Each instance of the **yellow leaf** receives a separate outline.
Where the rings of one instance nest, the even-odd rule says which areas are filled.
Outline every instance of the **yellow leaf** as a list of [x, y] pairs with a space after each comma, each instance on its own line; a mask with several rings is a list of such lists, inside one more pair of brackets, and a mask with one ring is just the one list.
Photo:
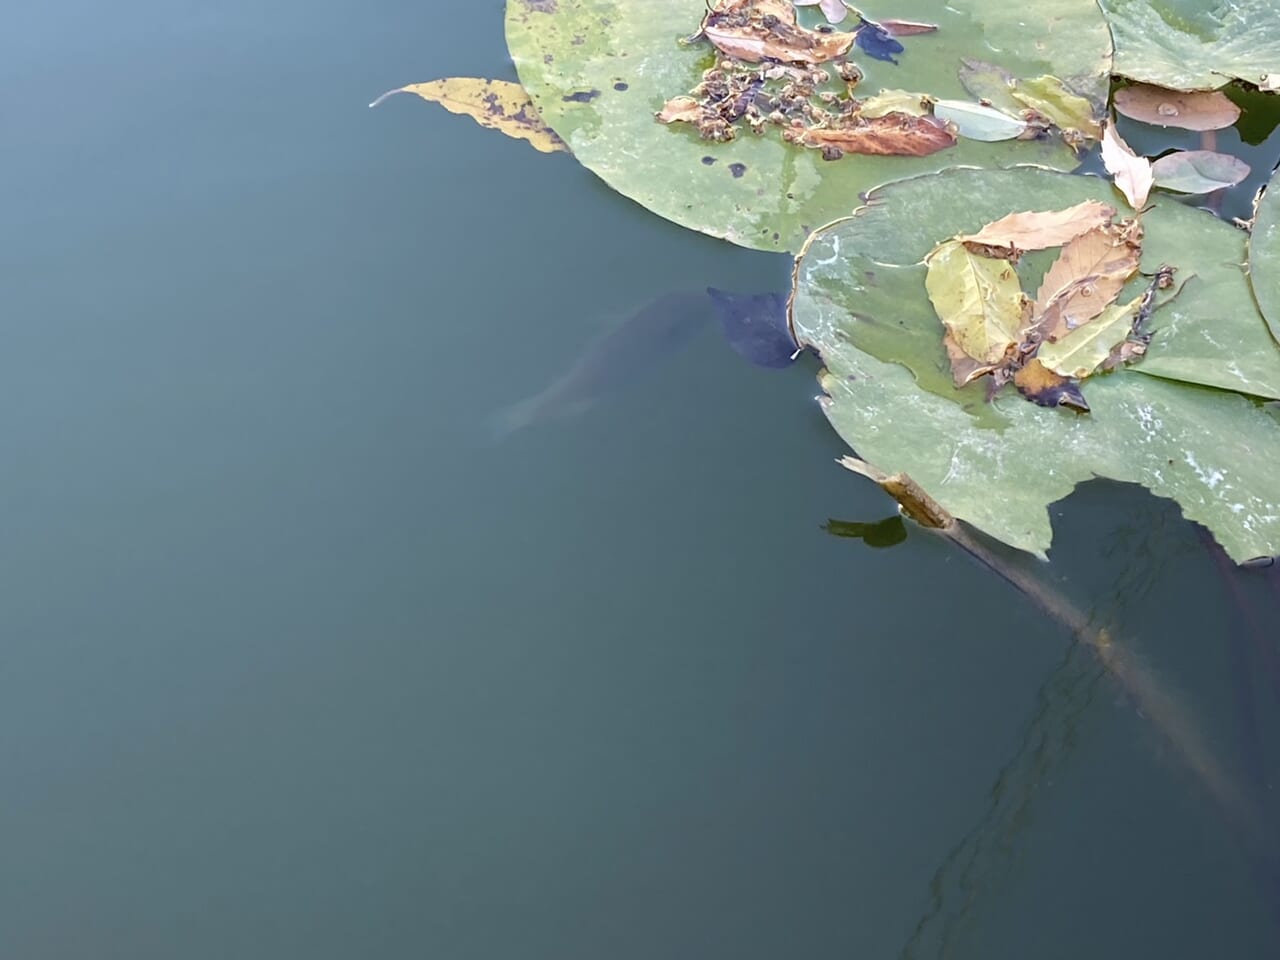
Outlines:
[[1094, 107], [1088, 100], [1069, 91], [1058, 78], [1046, 75], [1026, 80], [1018, 80], [1010, 92], [1013, 97], [1026, 106], [1034, 110], [1064, 131], [1075, 131], [1090, 139], [1098, 139], [1100, 132], [1099, 122], [1094, 115]]
[[1113, 176], [1118, 187], [1135, 210], [1140, 209], [1145, 203], [1154, 179], [1150, 161], [1136, 155], [1115, 130], [1115, 123], [1106, 123], [1102, 139], [1101, 153], [1105, 168]]
[[1115, 209], [1098, 201], [1090, 200], [1060, 211], [1028, 211], [1013, 213], [988, 224], [976, 233], [959, 237], [960, 241], [1023, 251], [1038, 250], [1061, 245], [1108, 222], [1115, 213]]
[[1132, 321], [1142, 301], [1141, 296], [1126, 304], [1112, 304], [1095, 319], [1074, 330], [1055, 343], [1044, 343], [1036, 355], [1046, 368], [1064, 377], [1079, 379], [1087, 377], [1106, 361], [1117, 346], [1125, 341], [1132, 331]]
[[960, 241], [953, 240], [939, 244], [927, 258], [926, 289], [937, 313], [958, 347], [971, 358], [985, 364], [998, 363], [1019, 340], [1021, 328], [1027, 315], [1027, 304], [1012, 264], [1007, 261], [973, 255]]
[[860, 101], [858, 107], [858, 115], [864, 118], [873, 119], [892, 113], [902, 113], [913, 116], [925, 116], [930, 112], [928, 106], [932, 99], [926, 94], [914, 93], [899, 89], [885, 89], [878, 94]]
[[483, 127], [497, 130], [513, 138], [527, 141], [540, 152], [568, 152], [568, 148], [556, 133], [544, 123], [526, 91], [519, 84], [506, 81], [474, 78], [448, 78], [429, 82], [412, 84], [386, 92], [369, 105], [373, 108], [395, 93], [413, 93], [426, 100], [440, 104], [451, 112], [470, 116]]

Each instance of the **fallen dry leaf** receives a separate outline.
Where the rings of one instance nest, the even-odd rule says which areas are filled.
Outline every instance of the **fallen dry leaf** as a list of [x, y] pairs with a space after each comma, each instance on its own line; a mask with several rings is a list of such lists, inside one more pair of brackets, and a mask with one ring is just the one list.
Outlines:
[[853, 117], [840, 126], [802, 128], [792, 127], [784, 129], [783, 136], [787, 141], [824, 150], [824, 154], [833, 158], [842, 153], [874, 155], [925, 156], [954, 145], [957, 139], [945, 126], [929, 117], [916, 117], [901, 113], [890, 113], [883, 116], [870, 118]]
[[808, 6], [819, 5], [828, 22], [833, 24], [842, 22], [848, 16], [848, 9], [843, 0], [792, 0], [796, 6]]
[[1130, 118], [1154, 125], [1198, 131], [1216, 130], [1232, 126], [1240, 116], [1240, 108], [1220, 91], [1179, 92], [1147, 84], [1136, 84], [1117, 90], [1113, 98], [1116, 111]]
[[1090, 200], [1060, 211], [1027, 211], [1014, 213], [986, 225], [976, 233], [957, 237], [962, 242], [1026, 251], [1038, 250], [1061, 245], [1108, 222], [1115, 213], [1115, 209], [1098, 201]]
[[867, 119], [872, 119], [892, 113], [899, 113], [915, 116], [924, 116], [930, 114], [930, 105], [934, 100], [926, 94], [916, 93], [898, 89], [887, 89], [874, 96], [866, 98], [858, 102], [858, 114]]
[[879, 26], [892, 36], [904, 36], [935, 32], [939, 29], [936, 24], [904, 20], [889, 19], [877, 21]]
[[1090, 101], [1070, 91], [1058, 77], [1045, 75], [1036, 78], [1016, 81], [1009, 92], [1013, 98], [1041, 115], [1066, 133], [1074, 133], [1092, 140], [1098, 139], [1101, 131]]
[[1037, 352], [1037, 359], [1048, 369], [1062, 376], [1077, 379], [1086, 378], [1106, 362], [1110, 356], [1126, 342], [1132, 333], [1133, 320], [1144, 298], [1140, 296], [1125, 304], [1111, 304], [1096, 317], [1056, 342], [1043, 344]]
[[999, 368], [1000, 363], [983, 363], [972, 358], [961, 349], [949, 330], [944, 335], [943, 341], [952, 370], [954, 383], [957, 388], [962, 387], [987, 374], [991, 373]]
[[1101, 150], [1104, 165], [1134, 210], [1140, 210], [1146, 202], [1154, 177], [1150, 161], [1135, 154], [1116, 131], [1114, 122], [1107, 122], [1103, 133]]
[[407, 85], [387, 92], [371, 103], [369, 107], [375, 107], [396, 93], [410, 93], [439, 104], [453, 113], [470, 116], [483, 127], [497, 130], [513, 138], [524, 140], [541, 152], [568, 152], [568, 147], [554, 131], [544, 123], [526, 91], [518, 84], [507, 81], [476, 78], [449, 78], [440, 80]]
[[657, 119], [664, 123], [681, 122], [696, 122], [702, 117], [702, 107], [696, 99], [688, 96], [677, 96], [666, 102], [662, 110], [657, 113]]
[[1115, 226], [1107, 224], [1080, 235], [1065, 245], [1058, 258], [1045, 274], [1035, 300], [1033, 324], [1043, 340], [1058, 340], [1101, 314], [1119, 295], [1124, 285], [1138, 269], [1141, 252], [1141, 228], [1135, 224]]
[[790, 0], [721, 0], [704, 17], [699, 31], [722, 53], [746, 62], [755, 63], [767, 60], [785, 63], [820, 64], [847, 54], [854, 41], [854, 34], [846, 32], [821, 33], [798, 26], [795, 9]]
[[1078, 385], [1044, 366], [1039, 359], [1032, 358], [1013, 375], [1014, 385], [1023, 396], [1039, 405], [1051, 407], [1062, 406], [1086, 414], [1090, 409]]
[[[952, 240], [938, 245], [926, 258], [926, 289], [937, 314], [958, 347], [969, 357], [983, 364], [1001, 364], [1020, 339], [1023, 326], [1030, 313], [1013, 265], [1007, 261], [975, 256], [960, 241]], [[958, 371], [953, 368], [953, 375], [957, 378], [970, 376], [968, 371]]]

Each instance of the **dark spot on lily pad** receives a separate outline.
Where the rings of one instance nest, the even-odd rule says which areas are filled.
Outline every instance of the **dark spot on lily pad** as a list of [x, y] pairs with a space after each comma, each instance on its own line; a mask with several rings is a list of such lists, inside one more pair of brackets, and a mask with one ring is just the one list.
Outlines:
[[620, 92], [625, 91], [629, 89], [629, 85], [624, 82], [618, 82], [614, 84], [614, 90]]
[[562, 97], [563, 102], [572, 102], [587, 103], [600, 96], [600, 90], [593, 89], [589, 91], [580, 91]]
[[709, 156], [705, 156], [701, 158], [701, 162], [705, 165], [709, 166], [713, 165], [717, 162], [715, 157]]
[[745, 173], [747, 169], [746, 165], [742, 163], [731, 163], [728, 168], [734, 178], [741, 178]]

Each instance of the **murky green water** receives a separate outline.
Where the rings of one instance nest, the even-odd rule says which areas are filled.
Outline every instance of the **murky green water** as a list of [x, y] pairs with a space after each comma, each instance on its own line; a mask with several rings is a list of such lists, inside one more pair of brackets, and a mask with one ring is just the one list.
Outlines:
[[[565, 156], [546, 157], [405, 96], [369, 112], [364, 104], [393, 85], [451, 75], [508, 76], [500, 5], [305, 3], [75, 3], [15, 11], [1, 63], [7, 137], [0, 421], [7, 467], [0, 489], [0, 838], [0, 955], [16, 958], [847, 958], [1272, 958], [1280, 943], [1274, 851], [1280, 719], [1271, 673], [1280, 585], [1264, 571], [1223, 580], [1213, 557], [1171, 506], [1132, 488], [1093, 483], [1055, 508], [1054, 585], [1113, 631], [1116, 647], [1170, 698], [1261, 811], [1261, 827], [1231, 818], [1096, 659], [1022, 597], [957, 551], [920, 533], [879, 552], [823, 531], [827, 519], [876, 521], [892, 511], [881, 493], [833, 464], [844, 448], [817, 411], [811, 364], [773, 373], [746, 365], [711, 327], [635, 386], [580, 416], [482, 443], [492, 413], [552, 381], [607, 322], [672, 289], [778, 290], [789, 265], [675, 229], [611, 193]], [[1249, 722], [1240, 669], [1251, 670], [1257, 709]]]

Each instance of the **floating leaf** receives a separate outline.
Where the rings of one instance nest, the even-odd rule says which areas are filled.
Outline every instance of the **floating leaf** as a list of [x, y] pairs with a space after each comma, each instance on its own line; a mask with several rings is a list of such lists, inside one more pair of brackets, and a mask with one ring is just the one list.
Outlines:
[[1103, 134], [1101, 151], [1104, 165], [1114, 178], [1116, 185], [1124, 195], [1133, 209], [1141, 209], [1146, 202], [1153, 180], [1151, 164], [1146, 158], [1137, 156], [1116, 131], [1114, 123], [1108, 123]]
[[527, 141], [540, 152], [567, 152], [567, 147], [558, 135], [543, 122], [526, 91], [518, 84], [507, 81], [472, 78], [449, 78], [441, 80], [412, 84], [386, 92], [369, 105], [374, 108], [395, 93], [410, 93], [443, 106], [452, 113], [470, 116], [483, 127], [497, 130], [513, 138]]
[[1013, 139], [1024, 133], [1029, 125], [1025, 121], [1015, 118], [995, 108], [959, 100], [937, 100], [933, 107], [934, 116], [955, 125], [961, 137], [989, 142]]
[[1280, 75], [1280, 13], [1274, 0], [1233, 0], [1229, 3], [1208, 3], [1200, 0], [1100, 0], [1115, 37], [1117, 74], [1176, 90], [1215, 90], [1237, 78], [1253, 84], [1264, 84], [1272, 75]]
[[891, 113], [900, 113], [912, 116], [925, 116], [930, 114], [930, 106], [932, 99], [927, 95], [898, 89], [882, 90], [879, 94], [860, 101], [858, 115], [864, 118], [871, 119], [881, 117]]
[[1077, 133], [1089, 139], [1098, 139], [1100, 132], [1095, 106], [1090, 100], [1071, 91], [1056, 77], [1047, 75], [1025, 80], [1018, 80], [1010, 92], [1013, 98], [1047, 119], [1062, 130]]
[[1253, 226], [1248, 243], [1248, 271], [1253, 293], [1274, 337], [1280, 341], [1280, 179], [1274, 171], [1271, 180], [1255, 201]]
[[749, 63], [757, 63], [765, 60], [784, 63], [821, 64], [843, 56], [852, 46], [854, 34], [837, 32], [825, 33], [809, 30], [798, 25], [795, 10], [790, 0], [720, 0], [703, 18], [700, 33], [722, 53]]
[[[1006, 166], [1020, 162], [1073, 170], [1079, 161], [1057, 138], [989, 143], [962, 139], [953, 147], [925, 157], [848, 156], [838, 162], [825, 162], [819, 150], [803, 150], [782, 142], [772, 126], [756, 138], [742, 121], [740, 134], [730, 142], [704, 142], [690, 124], [661, 125], [653, 116], [670, 98], [689, 93], [701, 80], [715, 50], [708, 42], [681, 43], [677, 38], [695, 31], [704, 6], [684, 0], [647, 0], [643, 3], [620, 3], [615, 0], [507, 0], [507, 42], [519, 76], [547, 122], [564, 138], [578, 160], [612, 187], [658, 214], [685, 226], [753, 248], [797, 251], [812, 228], [849, 213], [859, 194], [887, 181], [933, 172], [950, 165]], [[906, 55], [900, 68], [860, 56], [866, 89], [906, 88], [949, 99], [967, 99], [955, 71], [961, 57], [976, 50], [999, 49], [1001, 65], [1019, 76], [1055, 75], [1068, 78], [1098, 104], [1106, 103], [1111, 39], [1095, 0], [1042, 0], [1036, 4], [1035, 43], [1027, 43], [1026, 8], [993, 5], [989, 0], [895, 0], [893, 17], [939, 23], [939, 32], [918, 41], [929, 55]], [[565, 99], [598, 90], [592, 100]]]
[[895, 19], [884, 19], [877, 22], [880, 27], [891, 36], [905, 36], [936, 32], [938, 28], [937, 24]]
[[903, 114], [890, 114], [869, 119], [855, 116], [841, 126], [806, 128], [787, 128], [783, 134], [784, 139], [804, 146], [831, 151], [827, 155], [830, 160], [844, 153], [898, 156], [925, 156], [955, 145], [956, 139], [944, 125], [926, 117], [914, 117]]
[[989, 102], [992, 106], [1011, 114], [1020, 114], [1026, 106], [1011, 94], [1016, 81], [1008, 71], [1001, 67], [981, 60], [962, 58], [958, 77], [965, 90], [972, 96]]
[[[1188, 518], [1204, 523], [1237, 561], [1280, 551], [1280, 494], [1274, 472], [1280, 460], [1280, 420], [1232, 388], [1272, 397], [1280, 387], [1280, 353], [1256, 308], [1242, 270], [1244, 234], [1203, 211], [1158, 194], [1143, 218], [1148, 272], [1161, 263], [1180, 265], [1185, 287], [1150, 320], [1157, 334], [1141, 363], [1089, 382], [1087, 417], [1040, 409], [1006, 393], [984, 404], [980, 383], [958, 390], [937, 375], [947, 362], [919, 264], [941, 236], [964, 233], [1020, 207], [1067, 206], [1110, 195], [1108, 181], [1023, 168], [1003, 171], [955, 170], [884, 186], [856, 215], [816, 232], [796, 262], [791, 324], [800, 342], [818, 350], [824, 363], [825, 413], [858, 454], [888, 472], [907, 472], [950, 513], [1015, 546], [1043, 555], [1051, 543], [1047, 505], [1066, 496], [1077, 483], [1097, 476], [1147, 485], [1155, 494], [1176, 499]], [[1187, 373], [1193, 381], [1226, 389], [1198, 390], [1163, 378]], [[1147, 286], [1140, 276], [1130, 283], [1133, 297]], [[1214, 342], [1230, 352], [1215, 354]]]
[[849, 12], [844, 0], [792, 0], [796, 6], [806, 6], [819, 5], [828, 22], [834, 24], [842, 22]]
[[1114, 208], [1098, 201], [1088, 200], [1063, 210], [1047, 211], [1028, 211], [1013, 213], [987, 224], [975, 233], [963, 235], [957, 238], [964, 242], [1024, 251], [1039, 250], [1061, 245], [1110, 221], [1115, 212]]
[[1141, 248], [1138, 230], [1115, 227], [1108, 224], [1080, 235], [1067, 244], [1043, 278], [1036, 296], [1034, 311], [1038, 330], [1043, 338], [1052, 341], [1066, 336], [1102, 313], [1119, 295], [1125, 284], [1138, 269]]
[[1055, 343], [1046, 343], [1041, 346], [1036, 356], [1045, 367], [1063, 377], [1082, 379], [1088, 377], [1104, 363], [1116, 348], [1132, 334], [1132, 323], [1143, 298], [1139, 297], [1126, 304], [1110, 304], [1098, 316], [1071, 332]]
[[905, 47], [877, 23], [863, 19], [855, 35], [855, 41], [858, 47], [870, 57], [895, 64], [899, 63], [893, 55], [904, 52]]
[[1020, 330], [1027, 316], [1026, 305], [1015, 269], [1007, 261], [975, 256], [958, 240], [943, 242], [926, 258], [927, 268], [926, 287], [930, 299], [956, 345], [970, 357], [982, 363], [997, 363], [1018, 342]]
[[1147, 84], [1135, 84], [1116, 90], [1113, 100], [1116, 110], [1127, 117], [1153, 125], [1199, 131], [1217, 130], [1232, 126], [1240, 116], [1240, 108], [1219, 91], [1181, 92]]
[[1040, 406], [1047, 407], [1064, 407], [1079, 413], [1089, 413], [1090, 408], [1077, 383], [1050, 369], [1037, 358], [1033, 358], [1014, 373], [1013, 383], [1020, 394]]
[[1178, 151], [1159, 158], [1152, 163], [1152, 172], [1155, 185], [1166, 189], [1189, 194], [1203, 194], [1234, 186], [1247, 178], [1250, 172], [1250, 166], [1238, 158], [1230, 155], [1211, 151], [1196, 150], [1192, 151]]

